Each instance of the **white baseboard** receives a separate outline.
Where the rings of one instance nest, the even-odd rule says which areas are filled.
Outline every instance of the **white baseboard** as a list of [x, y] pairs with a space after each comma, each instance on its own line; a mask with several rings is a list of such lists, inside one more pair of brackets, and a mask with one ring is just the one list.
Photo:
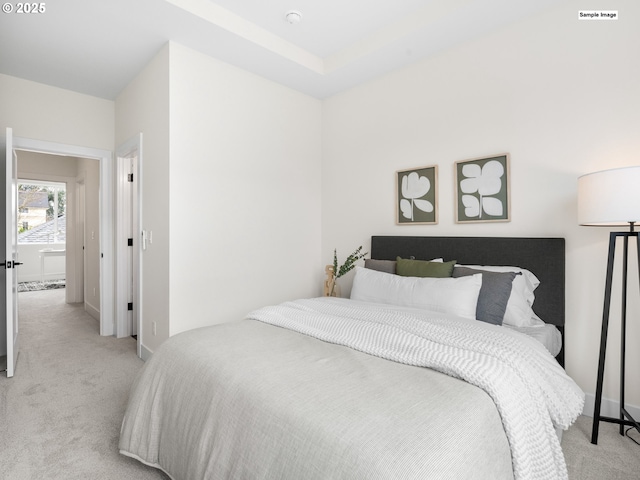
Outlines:
[[[615, 418], [619, 418], [619, 401], [608, 399], [603, 397], [601, 405], [601, 416], [605, 416]], [[585, 396], [585, 404], [583, 410], [583, 415], [593, 417], [595, 406], [595, 394], [587, 393]], [[640, 407], [628, 404], [626, 404], [625, 407], [628, 413], [638, 421], [640, 418]]]
[[88, 302], [84, 302], [84, 308], [87, 313], [91, 316], [98, 321], [100, 321], [100, 310], [92, 305]]
[[141, 359], [146, 362], [149, 358], [150, 359], [153, 353], [153, 352], [142, 344], [140, 345], [141, 355]]

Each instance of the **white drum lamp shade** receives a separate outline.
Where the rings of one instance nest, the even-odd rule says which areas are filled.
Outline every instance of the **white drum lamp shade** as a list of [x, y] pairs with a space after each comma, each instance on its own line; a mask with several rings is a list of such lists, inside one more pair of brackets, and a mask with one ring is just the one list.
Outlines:
[[640, 166], [633, 166], [606, 170], [583, 175], [578, 178], [578, 221], [580, 225], [609, 226], [628, 226], [632, 224], [640, 223]]

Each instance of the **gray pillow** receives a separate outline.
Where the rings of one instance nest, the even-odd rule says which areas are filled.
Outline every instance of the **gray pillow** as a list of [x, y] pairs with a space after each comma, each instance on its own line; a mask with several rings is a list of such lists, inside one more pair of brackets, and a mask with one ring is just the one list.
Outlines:
[[518, 273], [514, 272], [491, 272], [464, 267], [455, 266], [453, 272], [452, 277], [456, 278], [481, 273], [482, 275], [482, 286], [480, 290], [476, 310], [476, 319], [488, 323], [502, 325], [507, 305], [511, 292], [513, 280]]
[[396, 274], [396, 261], [389, 260], [365, 259], [365, 268], [383, 272], [387, 273]]

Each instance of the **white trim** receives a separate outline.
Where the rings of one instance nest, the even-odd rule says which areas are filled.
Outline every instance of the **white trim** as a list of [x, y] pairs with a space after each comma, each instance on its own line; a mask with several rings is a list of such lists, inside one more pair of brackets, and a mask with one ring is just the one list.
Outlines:
[[[49, 174], [43, 174], [36, 172], [30, 172], [22, 176], [18, 179], [19, 183], [33, 183], [52, 184], [57, 183], [64, 184], [73, 183], [76, 177], [69, 177], [57, 175]], [[27, 151], [23, 149], [19, 149], [17, 150]], [[69, 188], [67, 184], [67, 189]]]
[[[605, 398], [603, 396], [601, 406], [601, 416], [605, 416], [615, 418], [619, 418], [619, 401]], [[587, 393], [585, 396], [585, 404], [583, 410], [583, 415], [593, 417], [595, 406], [595, 395], [591, 393]], [[627, 411], [636, 419], [640, 419], [640, 407], [627, 404], [625, 406]]]
[[[18, 178], [18, 184], [25, 184], [43, 186], [55, 186], [67, 188], [67, 177], [60, 177], [55, 175], [51, 175], [51, 177], [57, 177], [66, 179], [64, 180], [53, 180], [49, 181], [44, 179], [41, 180], [37, 179], [30, 179], [29, 177], [30, 173], [25, 177], [22, 176]], [[34, 174], [35, 176], [44, 177], [49, 175]]]
[[[2, 141], [3, 157], [2, 167], [5, 171], [4, 178], [5, 188], [4, 210], [3, 215], [5, 219], [4, 242], [4, 250], [3, 254], [5, 262], [19, 261], [17, 250], [17, 227], [16, 223], [17, 213], [17, 164], [15, 156], [15, 139], [11, 128], [6, 128], [6, 132]], [[17, 273], [15, 268], [5, 268], [2, 274], [5, 279], [5, 290], [3, 294], [5, 301], [6, 350], [2, 350], [6, 357], [6, 377], [14, 377], [19, 351], [19, 323], [17, 297]]]
[[67, 156], [73, 156], [100, 160], [100, 183], [99, 200], [100, 222], [100, 249], [101, 253], [100, 268], [100, 304], [99, 308], [100, 328], [100, 334], [104, 336], [115, 334], [113, 303], [114, 295], [114, 262], [113, 229], [113, 157], [111, 151], [19, 137], [14, 137], [13, 149]]
[[144, 315], [142, 298], [143, 286], [143, 252], [146, 247], [146, 239], [142, 231], [143, 221], [143, 164], [144, 154], [143, 135], [142, 131], [139, 135], [137, 173], [138, 177], [137, 186], [137, 194], [138, 200], [137, 207], [138, 246], [138, 265], [137, 288], [135, 300], [138, 306], [137, 312], [138, 316], [137, 343], [138, 356], [145, 361], [150, 358], [153, 352], [145, 348], [146, 354], [143, 350], [144, 333], [142, 328]]
[[76, 246], [73, 265], [74, 269], [74, 284], [70, 287], [74, 289], [72, 293], [76, 303], [84, 303], [86, 298], [85, 285], [86, 277], [85, 252], [84, 248], [85, 242], [85, 230], [86, 220], [85, 216], [86, 204], [86, 192], [85, 175], [84, 172], [76, 179], [74, 191], [76, 200], [74, 209], [75, 217], [74, 225]]
[[100, 312], [97, 308], [88, 302], [84, 302], [84, 309], [90, 316], [99, 321], [101, 317]]
[[153, 351], [152, 351], [145, 346], [139, 343], [140, 347], [140, 353], [139, 357], [145, 362], [149, 359], [150, 359], [153, 354]]
[[116, 278], [115, 301], [115, 337], [122, 338], [132, 335], [132, 329], [129, 322], [129, 313], [127, 306], [129, 299], [129, 292], [130, 278], [128, 269], [129, 251], [125, 242], [129, 235], [128, 223], [131, 219], [130, 200], [126, 194], [128, 191], [127, 178], [129, 171], [126, 159], [136, 150], [135, 146], [131, 148], [122, 145], [116, 149], [115, 157], [116, 161], [116, 212], [115, 237], [116, 241], [115, 248], [115, 274]]

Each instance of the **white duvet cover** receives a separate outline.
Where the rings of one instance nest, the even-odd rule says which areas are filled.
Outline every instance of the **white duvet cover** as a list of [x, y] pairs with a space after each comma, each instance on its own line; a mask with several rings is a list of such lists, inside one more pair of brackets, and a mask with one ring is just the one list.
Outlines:
[[519, 480], [538, 479], [567, 479], [567, 473], [563, 455], [555, 428], [567, 429], [581, 413], [584, 405], [584, 394], [543, 346], [535, 340], [503, 328], [463, 318], [447, 317], [377, 304], [356, 303], [352, 300], [319, 298], [289, 302], [252, 312], [250, 318], [296, 331], [325, 341], [342, 345], [373, 355], [405, 364], [431, 368], [480, 387], [491, 396], [497, 406], [510, 444], [515, 478]]
[[142, 369], [132, 389], [120, 436], [120, 452], [167, 472], [174, 480], [279, 480], [512, 479], [567, 479], [566, 467], [553, 425], [566, 429], [582, 411], [583, 394], [541, 344], [521, 334], [480, 322], [342, 299], [320, 298], [285, 303], [252, 312], [248, 319], [189, 331], [172, 337], [160, 347]]

